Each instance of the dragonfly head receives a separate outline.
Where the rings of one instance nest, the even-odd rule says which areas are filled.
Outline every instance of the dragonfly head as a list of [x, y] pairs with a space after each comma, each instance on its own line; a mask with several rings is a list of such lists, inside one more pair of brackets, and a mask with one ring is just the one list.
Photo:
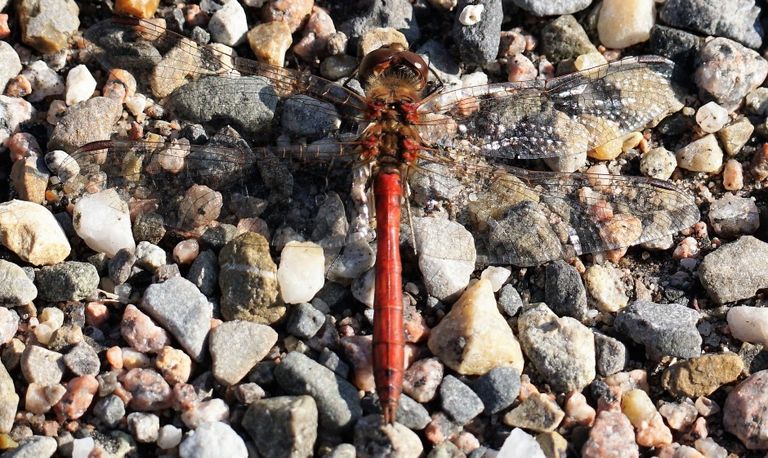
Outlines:
[[367, 54], [363, 59], [358, 69], [358, 77], [364, 86], [368, 86], [370, 81], [389, 76], [411, 81], [415, 89], [420, 91], [426, 86], [429, 72], [428, 64], [418, 55], [408, 50], [400, 43], [394, 43], [384, 46]]

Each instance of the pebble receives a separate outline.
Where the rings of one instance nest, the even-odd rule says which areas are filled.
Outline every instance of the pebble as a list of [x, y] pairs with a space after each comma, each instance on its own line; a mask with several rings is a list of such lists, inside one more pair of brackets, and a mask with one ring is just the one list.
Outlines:
[[[408, 42], [413, 43], [419, 41], [421, 31], [415, 16], [414, 7], [408, 0], [396, 0], [386, 1], [376, 0], [365, 4], [349, 19], [340, 25], [338, 29], [352, 39], [354, 45], [355, 40], [362, 42], [366, 34], [381, 28], [388, 28], [396, 30], [403, 34], [406, 41], [406, 48]], [[367, 54], [366, 49], [362, 47], [363, 55]]]
[[58, 150], [52, 150], [45, 154], [44, 159], [46, 165], [52, 174], [54, 174], [60, 178], [62, 182], [66, 182], [78, 175], [80, 172], [80, 168], [78, 162], [64, 151]]
[[6, 146], [11, 135], [17, 132], [20, 126], [24, 123], [30, 120], [35, 110], [31, 104], [22, 98], [16, 97], [9, 97], [4, 95], [0, 95], [0, 113], [5, 117], [5, 123], [0, 126], [0, 146]]
[[741, 163], [733, 159], [727, 160], [723, 170], [723, 188], [729, 191], [737, 191], [742, 189], [744, 185], [743, 170]]
[[692, 358], [700, 355], [701, 351], [702, 338], [696, 326], [700, 316], [699, 312], [679, 304], [658, 304], [643, 300], [639, 300], [634, 302], [620, 312], [614, 322], [614, 328], [619, 332], [626, 334], [634, 341], [645, 346], [646, 353], [649, 358], [658, 361], [664, 356], [673, 356], [681, 358]]
[[322, 247], [312, 242], [304, 242], [292, 241], [287, 243], [281, 253], [277, 276], [281, 297], [286, 304], [299, 304], [309, 302], [322, 287], [325, 280], [325, 258]]
[[47, 145], [49, 151], [57, 149], [71, 152], [89, 142], [109, 139], [112, 132], [113, 127], [120, 117], [122, 112], [122, 104], [117, 100], [105, 97], [94, 97], [70, 107], [56, 124]]
[[626, 367], [628, 360], [627, 348], [622, 342], [599, 332], [595, 332], [596, 367], [599, 374], [603, 376], [608, 376], [621, 371]]
[[517, 291], [510, 283], [501, 288], [498, 302], [499, 310], [508, 317], [514, 317], [523, 305], [522, 299]]
[[[490, 281], [481, 279], [469, 287], [452, 307], [450, 312], [432, 329], [428, 342], [429, 349], [444, 364], [462, 375], [481, 375], [498, 366], [512, 366], [522, 373], [523, 365], [523, 358], [519, 343], [503, 316], [499, 313]], [[457, 347], [456, 343], [461, 341], [462, 345]]]
[[699, 64], [695, 71], [694, 78], [703, 96], [708, 96], [716, 101], [720, 105], [728, 110], [733, 111], [747, 94], [758, 87], [764, 80], [768, 74], [768, 62], [756, 52], [726, 38], [718, 37], [705, 43], [699, 54]]
[[45, 199], [45, 192], [50, 174], [42, 157], [36, 156], [29, 156], [18, 160], [12, 166], [10, 179], [18, 197], [22, 200], [33, 202], [41, 205]]
[[753, 176], [757, 179], [762, 181], [768, 178], [768, 144], [764, 144], [758, 151], [756, 151], [751, 162], [751, 171]]
[[134, 438], [141, 443], [152, 443], [157, 441], [158, 439], [160, 428], [160, 420], [157, 415], [149, 413], [135, 412], [128, 415], [127, 420], [128, 428]]
[[413, 218], [413, 224], [416, 243], [418, 248], [419, 266], [428, 294], [442, 301], [453, 299], [465, 289], [469, 282], [469, 278], [474, 270], [476, 255], [474, 240], [471, 234], [464, 226], [459, 223], [445, 219], [431, 218]]
[[204, 295], [189, 281], [180, 277], [174, 277], [163, 283], [150, 285], [145, 291], [140, 308], [167, 330], [193, 359], [200, 362], [204, 355], [204, 344], [210, 328], [210, 321], [212, 317], [212, 307]]
[[744, 368], [743, 360], [735, 353], [724, 353], [722, 354], [708, 354], [676, 363], [667, 368], [662, 375], [661, 382], [665, 390], [678, 397], [685, 396], [692, 398], [710, 395], [722, 386], [736, 381]]
[[155, 360], [155, 368], [159, 370], [163, 377], [169, 384], [174, 385], [187, 382], [191, 372], [191, 359], [187, 354], [180, 350], [167, 346], [166, 345], [158, 354]]
[[207, 186], [195, 184], [188, 188], [182, 201], [179, 206], [179, 219], [181, 227], [202, 227], [207, 225], [218, 218], [223, 204], [223, 198], [220, 192], [213, 190]]
[[471, 388], [452, 375], [447, 375], [443, 380], [439, 389], [441, 405], [442, 410], [448, 414], [457, 424], [464, 425], [484, 411], [484, 406], [481, 399], [473, 392]]
[[122, 248], [132, 252], [136, 249], [132, 231], [129, 211], [127, 203], [121, 199], [114, 187], [106, 190], [84, 196], [78, 200], [74, 207], [73, 214], [74, 228], [79, 237], [83, 239], [87, 246], [97, 252], [103, 252], [110, 258], [115, 256]]
[[0, 366], [0, 433], [4, 434], [10, 432], [13, 427], [19, 401], [19, 397], [16, 392], [13, 380], [6, 367], [6, 357], [3, 353], [3, 362]]
[[768, 369], [753, 374], [737, 386], [728, 394], [723, 411], [723, 423], [725, 430], [738, 437], [748, 450], [763, 450], [768, 448], [768, 438], [765, 433], [765, 424], [763, 419], [768, 415]]
[[159, 5], [159, 0], [142, 0], [138, 1], [132, 0], [117, 0], [114, 7], [116, 13], [124, 15], [136, 17], [144, 19], [152, 18]]
[[604, 0], [600, 9], [597, 24], [597, 29], [601, 43], [609, 48], [622, 49], [648, 40], [650, 36], [650, 31], [655, 22], [655, 6], [653, 0]]
[[[271, 327], [246, 321], [235, 320], [223, 323], [211, 331], [209, 341], [209, 348], [212, 359], [212, 372], [218, 382], [228, 385], [233, 385], [237, 383], [260, 361], [267, 355], [272, 347], [277, 341], [278, 335]], [[236, 347], [238, 351], [231, 350]]]
[[539, 304], [523, 310], [518, 322], [520, 341], [524, 352], [539, 374], [546, 379], [553, 389], [559, 392], [579, 391], [595, 379], [595, 349], [593, 333], [588, 328], [573, 318], [569, 317], [560, 318], [544, 304]]
[[584, 29], [574, 16], [567, 14], [558, 17], [549, 22], [542, 28], [541, 37], [541, 46], [548, 59], [554, 62], [558, 62], [563, 60], [574, 59], [581, 55], [592, 53], [597, 51]]
[[512, 272], [508, 269], [503, 267], [494, 266], [490, 266], [485, 268], [481, 274], [481, 278], [486, 279], [491, 282], [493, 291], [498, 292], [510, 276]]
[[165, 251], [158, 246], [146, 241], [140, 241], [137, 245], [134, 253], [137, 259], [137, 263], [142, 267], [146, 268], [151, 271], [155, 271], [167, 263], [167, 257]]
[[32, 89], [32, 94], [25, 98], [31, 102], [39, 102], [48, 97], [61, 95], [65, 93], [65, 84], [63, 79], [55, 70], [51, 69], [45, 61], [41, 60], [37, 60], [27, 65], [21, 74], [31, 83]]
[[404, 458], [417, 458], [422, 455], [423, 447], [421, 440], [417, 434], [399, 423], [381, 425], [381, 415], [370, 415], [360, 419], [355, 425], [354, 432], [354, 441], [357, 458], [369, 458], [385, 456]]
[[[0, 260], [0, 303], [10, 305], [21, 305], [30, 304], [37, 297], [38, 293], [33, 281], [28, 277], [22, 268], [11, 262], [4, 260]], [[0, 308], [0, 339], [0, 345], [8, 342], [15, 332], [15, 325], [12, 333], [6, 324], [9, 323], [8, 312], [6, 308]], [[18, 322], [18, 315], [15, 320]]]
[[200, 253], [200, 247], [199, 242], [195, 239], [186, 239], [176, 244], [172, 252], [172, 257], [175, 262], [181, 265], [188, 265], [194, 262]]
[[566, 416], [564, 426], [576, 424], [584, 426], [591, 426], [595, 420], [596, 412], [588, 403], [585, 396], [579, 392], [572, 392], [566, 395], [565, 404], [565, 410]]
[[89, 375], [74, 377], [67, 384], [67, 391], [59, 403], [54, 406], [57, 415], [69, 420], [74, 420], [78, 419], [84, 415], [90, 406], [98, 390], [99, 385], [95, 376]]
[[[4, 345], [10, 342], [14, 337], [18, 329], [19, 321], [19, 316], [17, 312], [4, 307], [0, 307], [0, 345]], [[1, 276], [0, 280], [2, 280]]]
[[673, 0], [664, 3], [659, 14], [662, 21], [670, 26], [693, 30], [703, 35], [720, 36], [730, 38], [756, 49], [761, 46], [763, 33], [758, 21], [760, 10], [755, 4], [755, 0], [739, 0], [718, 4], [714, 4], [705, 0]]
[[42, 150], [36, 138], [32, 134], [24, 132], [17, 132], [10, 137], [7, 144], [10, 154], [11, 161], [13, 162], [22, 158], [35, 155], [38, 156], [42, 155]]
[[[467, 0], [460, 0], [457, 6], [457, 11], [461, 13], [456, 17], [453, 27], [452, 34], [462, 61], [472, 65], [482, 65], [494, 60], [497, 56], [500, 42], [501, 25], [503, 17], [502, 0], [481, 0], [477, 2], [471, 2]], [[483, 8], [479, 19], [472, 20], [470, 24], [463, 24], [461, 12], [471, 5], [476, 9], [481, 5]]]
[[545, 302], [552, 311], [559, 316], [570, 316], [580, 320], [585, 319], [588, 311], [586, 290], [579, 274], [576, 268], [561, 260], [557, 260], [546, 265], [545, 270]]
[[54, 455], [57, 450], [58, 445], [56, 439], [53, 437], [34, 435], [25, 438], [21, 440], [16, 448], [3, 454], [4, 458], [48, 458]]
[[733, 238], [743, 234], [750, 234], [756, 232], [760, 224], [760, 214], [757, 206], [755, 202], [752, 198], [742, 197], [738, 197], [727, 192], [723, 197], [712, 202], [708, 216], [710, 224], [718, 235], [727, 238]]
[[243, 417], [242, 426], [250, 435], [256, 448], [262, 456], [301, 456], [308, 457], [313, 455], [313, 450], [318, 434], [318, 408], [312, 396], [279, 396], [256, 401], [249, 406]]
[[723, 164], [723, 152], [713, 134], [709, 134], [697, 140], [696, 140], [681, 148], [675, 153], [678, 167], [691, 171], [696, 172], [714, 173], [719, 172]]
[[230, 426], [225, 423], [216, 421], [203, 424], [186, 436], [179, 446], [179, 454], [180, 458], [216, 458], [220, 457], [245, 458], [249, 456], [246, 446], [243, 440]]
[[35, 278], [35, 282], [38, 288], [40, 299], [51, 302], [78, 301], [87, 298], [93, 294], [98, 286], [100, 278], [96, 269], [92, 264], [84, 262], [68, 261], [52, 266], [45, 266], [38, 271]]
[[129, 406], [132, 409], [138, 411], [148, 411], [165, 409], [170, 406], [172, 395], [171, 388], [159, 373], [151, 369], [138, 368], [134, 368], [120, 376], [120, 380], [124, 389], [131, 394]]
[[45, 385], [33, 382], [28, 385], [26, 391], [24, 409], [35, 414], [43, 414], [48, 412], [56, 404], [62, 399], [67, 390], [63, 385], [59, 384]]
[[422, 430], [427, 427], [431, 420], [429, 413], [425, 407], [408, 396], [406, 395], [401, 395], [396, 415], [397, 422], [410, 429], [416, 431]]
[[372, 336], [349, 336], [341, 338], [341, 347], [346, 356], [346, 360], [350, 363], [354, 370], [353, 384], [361, 391], [374, 391], [375, 387], [373, 371], [372, 352]]
[[292, 43], [290, 28], [286, 23], [278, 21], [259, 24], [247, 32], [247, 37], [250, 48], [259, 60], [275, 66], [282, 67], [285, 60], [285, 55]]
[[[196, 429], [202, 424], [214, 421], [227, 421], [230, 415], [229, 406], [221, 398], [214, 398], [206, 401], [196, 402], [191, 399], [189, 409], [182, 404], [181, 408], [185, 409], [181, 415], [181, 419], [184, 424], [191, 429]], [[181, 397], [177, 395], [175, 401], [178, 402]]]
[[632, 425], [627, 417], [622, 412], [610, 411], [606, 410], [599, 413], [592, 428], [589, 432], [589, 438], [584, 444], [581, 450], [582, 457], [587, 458], [594, 458], [612, 456], [615, 451], [620, 450], [622, 458], [639, 458], [639, 452]]
[[620, 271], [611, 264], [602, 265], [596, 264], [589, 267], [584, 274], [584, 281], [586, 285], [586, 289], [596, 306], [600, 311], [610, 313], [618, 311], [626, 307], [628, 300], [624, 284], [620, 277]]
[[157, 445], [160, 449], [167, 450], [175, 448], [181, 441], [182, 437], [182, 430], [179, 428], [170, 424], [165, 424], [159, 431], [157, 442]]
[[722, 304], [753, 297], [757, 290], [768, 287], [768, 244], [751, 236], [742, 236], [734, 242], [721, 245], [714, 251], [707, 254], [698, 269], [699, 280], [710, 298], [718, 304]]
[[245, 11], [238, 1], [228, 1], [212, 15], [208, 24], [208, 28], [214, 42], [222, 43], [228, 46], [233, 47], [239, 44], [243, 41], [248, 30], [247, 20]]
[[[334, 257], [331, 265], [327, 268], [326, 275], [328, 279], [342, 283], [346, 283], [350, 280], [356, 279], [373, 267], [375, 260], [375, 252], [369, 243], [364, 239], [358, 239], [345, 245], [342, 253]], [[323, 249], [328, 250], [327, 245]], [[320, 244], [324, 245], [321, 239]]]
[[508, 457], [545, 458], [545, 455], [540, 445], [533, 436], [528, 434], [519, 428], [514, 428], [506, 438], [497, 456]]
[[555, 401], [543, 394], [535, 393], [526, 398], [512, 410], [505, 414], [502, 420], [506, 425], [514, 428], [518, 427], [537, 432], [551, 432], [555, 430], [565, 416], [565, 414]]
[[685, 400], [678, 403], [663, 402], [659, 407], [659, 412], [664, 418], [672, 429], [680, 431], [685, 429], [691, 426], [699, 415], [694, 404], [689, 400]]
[[442, 380], [443, 379], [444, 367], [438, 358], [433, 357], [431, 358], [426, 358], [415, 361], [404, 373], [403, 386], [403, 392], [418, 402], [422, 403], [426, 403], [432, 400], [436, 394]]
[[323, 35], [322, 31], [315, 28], [318, 24], [307, 23], [310, 14], [316, 14], [313, 10], [313, 0], [296, 0], [289, 2], [270, 2], [264, 8], [262, 14], [265, 22], [282, 21], [288, 25], [292, 33], [297, 32], [306, 22], [306, 27], [311, 30], [319, 36]]
[[12, 201], [0, 204], [0, 240], [3, 245], [18, 256], [24, 261], [36, 266], [57, 264], [63, 261], [70, 253], [71, 249], [65, 233], [49, 210], [39, 204], [18, 200]]
[[9, 81], [21, 72], [22, 68], [21, 62], [18, 54], [11, 45], [4, 41], [0, 41], [0, 59], [4, 64], [2, 68], [0, 68], [0, 92], [4, 92], [4, 90]]
[[84, 342], [80, 342], [70, 349], [64, 356], [64, 361], [65, 365], [71, 372], [77, 376], [90, 375], [98, 375], [100, 367], [100, 361], [97, 353], [90, 345]]
[[219, 285], [221, 289], [221, 313], [226, 320], [242, 319], [263, 324], [272, 324], [282, 319], [288, 309], [278, 298], [277, 268], [269, 253], [269, 245], [264, 236], [251, 232], [240, 235], [226, 245], [219, 254], [220, 273], [219, 278]]
[[302, 303], [293, 307], [293, 311], [287, 325], [287, 331], [291, 334], [302, 339], [308, 339], [315, 335], [320, 329], [325, 322], [326, 318], [325, 314], [308, 303]]
[[746, 342], [768, 346], [768, 309], [763, 307], [741, 306], [735, 306], [728, 309], [727, 317], [728, 327], [732, 336], [737, 339]]
[[743, 147], [751, 137], [754, 130], [754, 127], [748, 118], [741, 118], [718, 131], [717, 135], [725, 151], [728, 156], [734, 156], [739, 153]]
[[520, 391], [520, 374], [515, 368], [507, 366], [500, 366], [492, 369], [472, 382], [471, 386], [473, 390], [481, 400], [484, 406], [484, 414], [489, 415], [498, 413], [510, 406], [516, 399]]
[[702, 106], [697, 110], [695, 118], [697, 123], [702, 130], [707, 133], [715, 133], [722, 129], [729, 120], [729, 115], [727, 110], [719, 105], [715, 102], [711, 101]]
[[94, 407], [93, 413], [98, 418], [106, 425], [111, 428], [115, 428], [125, 416], [125, 404], [121, 398], [113, 394], [112, 394], [98, 400]]
[[592, 3], [591, 0], [513, 0], [514, 4], [536, 16], [557, 16], [571, 14], [582, 10], [586, 8]]
[[151, 318], [142, 312], [131, 303], [125, 307], [120, 325], [120, 330], [124, 340], [135, 350], [144, 353], [157, 353], [170, 343], [171, 338], [167, 331], [154, 323]]
[[205, 250], [198, 255], [192, 263], [187, 273], [186, 278], [201, 290], [201, 292], [207, 296], [212, 296], [217, 288], [219, 279], [219, 270], [218, 259], [214, 251], [210, 250]]
[[663, 418], [654, 405], [647, 393], [641, 389], [633, 389], [623, 394], [621, 401], [621, 411], [630, 421], [636, 430], [636, 440], [638, 444], [644, 447], [660, 447], [664, 445], [668, 445], [672, 443], [672, 431], [663, 423]]
[[282, 132], [294, 138], [301, 138], [315, 140], [325, 137], [330, 133], [339, 129], [341, 125], [341, 119], [336, 108], [333, 104], [315, 99], [306, 95], [300, 94], [286, 99], [282, 107], [281, 123], [283, 128]]
[[97, 83], [86, 66], [81, 64], [74, 67], [67, 73], [66, 84], [65, 101], [68, 106], [71, 106], [89, 99], [94, 92], [96, 88]]
[[78, 18], [79, 12], [78, 4], [72, 0], [54, 0], [34, 1], [26, 0], [18, 3], [16, 9], [21, 26], [23, 42], [43, 54], [55, 53], [65, 48], [69, 40], [78, 30], [80, 23]]

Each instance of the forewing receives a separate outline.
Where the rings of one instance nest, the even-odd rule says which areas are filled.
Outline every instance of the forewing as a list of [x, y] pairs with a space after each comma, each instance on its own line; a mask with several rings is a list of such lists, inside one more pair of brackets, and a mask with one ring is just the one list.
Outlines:
[[[420, 127], [436, 145], [450, 150], [458, 148], [473, 148], [485, 156], [515, 159], [531, 159], [570, 156], [582, 153], [639, 129], [683, 107], [672, 84], [673, 63], [660, 57], [645, 56], [630, 58], [546, 81], [541, 80], [496, 84], [452, 90], [426, 99], [419, 110], [424, 116]], [[434, 133], [443, 129], [443, 135]]]

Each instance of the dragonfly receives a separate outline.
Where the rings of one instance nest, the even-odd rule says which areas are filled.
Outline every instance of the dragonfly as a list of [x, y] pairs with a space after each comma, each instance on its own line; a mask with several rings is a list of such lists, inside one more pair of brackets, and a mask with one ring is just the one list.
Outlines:
[[[235, 135], [219, 134], [203, 145], [176, 138], [112, 139], [86, 144], [72, 154], [81, 166], [82, 191], [114, 187], [139, 202], [153, 202], [145, 211], [161, 214], [167, 227], [193, 231], [210, 222], [199, 207], [186, 206], [185, 201], [213, 202], [257, 173], [270, 191], [290, 199], [292, 176], [284, 164], [286, 158], [302, 163], [334, 163], [370, 173], [363, 178], [373, 186], [376, 246], [373, 341], [372, 352], [376, 390], [385, 422], [394, 423], [402, 387], [404, 368], [403, 293], [400, 238], [401, 210], [412, 183], [431, 183], [431, 203], [455, 199], [467, 207], [463, 221], [475, 235], [483, 263], [522, 266], [537, 266], [553, 260], [619, 249], [670, 236], [698, 222], [699, 212], [692, 197], [667, 181], [634, 176], [537, 170], [524, 165], [581, 157], [593, 149], [642, 129], [682, 107], [672, 81], [674, 63], [657, 56], [633, 57], [548, 80], [497, 83], [448, 88], [431, 78], [431, 68], [423, 58], [399, 44], [386, 45], [364, 56], [354, 75], [363, 91], [304, 72], [235, 56], [230, 48], [198, 42], [169, 30], [159, 21], [117, 17], [95, 26], [86, 36], [92, 56], [107, 68], [123, 68], [147, 78], [152, 95], [173, 105], [192, 93], [194, 85], [205, 82], [208, 97], [220, 90], [235, 90], [274, 109], [278, 104], [299, 103], [314, 113], [335, 119], [319, 142], [258, 146], [276, 125], [270, 117], [257, 129], [237, 119], [223, 120], [250, 133], [253, 146]], [[442, 186], [458, 186], [463, 191], [450, 197], [439, 194]], [[215, 101], [207, 107], [216, 112]]]

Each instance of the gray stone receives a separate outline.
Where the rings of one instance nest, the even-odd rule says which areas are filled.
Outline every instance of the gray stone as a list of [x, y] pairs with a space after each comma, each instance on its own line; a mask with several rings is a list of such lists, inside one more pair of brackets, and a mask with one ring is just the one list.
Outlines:
[[490, 415], [498, 413], [510, 406], [514, 402], [518, 395], [521, 387], [520, 378], [520, 373], [514, 368], [510, 366], [500, 366], [493, 369], [476, 379], [472, 384], [472, 388], [482, 401], [483, 405], [485, 406], [484, 413]]
[[452, 375], [448, 375], [443, 380], [439, 389], [442, 410], [446, 412], [453, 420], [462, 425], [467, 423], [478, 415], [483, 412], [484, 408], [483, 402], [479, 396], [473, 392], [471, 388]]
[[[237, 383], [260, 361], [265, 357], [276, 342], [278, 335], [271, 327], [247, 321], [234, 320], [221, 324], [211, 331], [209, 346], [213, 363], [212, 368], [213, 375], [219, 382], [229, 385], [233, 385]], [[234, 347], [238, 351], [233, 351]]]
[[192, 263], [187, 273], [186, 278], [201, 290], [201, 292], [207, 296], [212, 296], [216, 289], [219, 277], [219, 272], [218, 259], [215, 253], [211, 250], [205, 250], [200, 253]]
[[429, 413], [423, 405], [406, 395], [402, 394], [401, 396], [396, 414], [396, 421], [399, 423], [412, 430], [424, 430], [431, 420]]
[[713, 252], [706, 255], [698, 270], [699, 278], [709, 297], [717, 303], [722, 304], [753, 297], [759, 289], [768, 288], [768, 244], [751, 236], [743, 236], [734, 242], [722, 245]]
[[574, 59], [580, 55], [598, 51], [592, 43], [580, 23], [572, 15], [563, 15], [551, 21], [544, 26], [541, 33], [541, 42], [544, 52], [550, 61], [555, 62], [559, 62], [563, 60]]
[[40, 299], [51, 302], [78, 301], [89, 297], [98, 287], [100, 279], [96, 268], [89, 263], [72, 261], [68, 261], [57, 265], [42, 267], [37, 273], [35, 280], [39, 293]]
[[122, 399], [114, 394], [111, 394], [98, 400], [95, 405], [93, 411], [94, 415], [111, 428], [117, 426], [126, 414], [125, 405]]
[[341, 431], [353, 425], [361, 415], [362, 411], [356, 388], [348, 382], [335, 375], [332, 371], [298, 352], [292, 352], [287, 354], [280, 364], [275, 367], [274, 372], [275, 378], [283, 390], [289, 393], [297, 395], [311, 395], [317, 403], [320, 424], [323, 429], [330, 431]]
[[63, 357], [60, 353], [49, 350], [37, 345], [28, 345], [22, 354], [21, 359], [21, 369], [26, 381], [30, 383], [38, 383], [42, 385], [52, 385], [60, 382], [64, 372], [64, 367]]
[[409, 43], [417, 42], [421, 33], [415, 18], [412, 3], [407, 0], [368, 0], [363, 3], [362, 11], [356, 13], [348, 20], [339, 26], [338, 30], [346, 34], [350, 39], [351, 49], [355, 49], [356, 43], [364, 34], [376, 28], [393, 28], [404, 34]]
[[424, 217], [413, 219], [414, 232], [419, 260], [419, 267], [428, 294], [442, 301], [456, 298], [464, 289], [468, 285], [470, 276], [474, 270], [476, 259], [476, 253], [474, 240], [470, 232], [462, 225], [456, 222], [445, 219]]
[[501, 289], [499, 293], [498, 303], [499, 309], [505, 316], [509, 318], [514, 317], [523, 306], [523, 302], [517, 290], [510, 284], [506, 284]]
[[513, 3], [519, 7], [537, 16], [549, 16], [571, 14], [582, 10], [588, 7], [592, 2], [592, 0], [513, 0]]
[[636, 301], [620, 311], [614, 322], [614, 327], [617, 331], [627, 336], [637, 343], [644, 345], [648, 357], [656, 361], [660, 360], [664, 356], [672, 356], [682, 358], [691, 358], [700, 355], [702, 339], [696, 326], [700, 314], [694, 310], [679, 304], [658, 304], [648, 301]]
[[317, 406], [313, 398], [309, 396], [280, 396], [267, 399], [259, 400], [250, 405], [242, 420], [242, 426], [250, 435], [260, 455], [269, 458], [307, 457], [312, 456], [318, 428], [318, 411]]
[[324, 314], [308, 303], [301, 303], [293, 307], [293, 311], [287, 324], [287, 331], [291, 334], [302, 339], [307, 339], [313, 336], [320, 330], [326, 319]]
[[561, 260], [558, 260], [551, 263], [547, 264], [545, 271], [546, 280], [545, 285], [545, 302], [553, 312], [559, 316], [570, 316], [581, 321], [585, 319], [587, 315], [587, 298], [586, 289], [580, 275], [576, 268]]
[[4, 63], [0, 68], [0, 93], [4, 91], [5, 87], [9, 81], [21, 72], [22, 66], [18, 55], [12, 46], [5, 41], [0, 41], [0, 61]]
[[100, 361], [97, 353], [87, 342], [80, 342], [70, 349], [64, 357], [64, 362], [67, 368], [73, 373], [78, 376], [89, 375], [98, 375], [100, 368]]
[[653, 53], [667, 58], [675, 62], [675, 64], [686, 70], [691, 70], [693, 67], [694, 60], [704, 42], [703, 38], [687, 32], [667, 26], [656, 24], [651, 28], [649, 41], [650, 48]]
[[122, 106], [118, 100], [105, 97], [95, 97], [70, 107], [56, 125], [47, 145], [49, 150], [59, 149], [71, 153], [81, 146], [89, 142], [109, 139], [115, 124], [119, 119], [122, 112]]
[[58, 445], [56, 439], [52, 437], [34, 435], [21, 440], [17, 448], [10, 450], [2, 454], [2, 458], [49, 458], [56, 452]]
[[460, 15], [456, 15], [453, 27], [452, 35], [457, 46], [462, 62], [472, 65], [482, 65], [492, 61], [496, 58], [499, 49], [501, 26], [503, 15], [501, 0], [483, 0], [477, 1], [461, 0], [457, 6], [456, 11], [461, 11], [469, 5], [482, 5], [484, 9], [479, 22], [469, 25], [462, 24], [459, 20]]
[[660, 20], [671, 26], [690, 30], [706, 35], [718, 36], [730, 38], [752, 48], [758, 49], [762, 44], [763, 30], [759, 19], [760, 7], [756, 6], [755, 0], [668, 0], [664, 4], [659, 13]]
[[628, 360], [627, 350], [624, 344], [620, 341], [599, 332], [595, 332], [596, 367], [599, 374], [605, 377], [624, 370]]
[[124, 283], [129, 279], [133, 271], [133, 267], [137, 260], [137, 258], [130, 250], [123, 248], [118, 251], [107, 263], [109, 278], [117, 285]]
[[4, 350], [3, 357], [3, 363], [0, 363], [0, 433], [9, 433], [13, 427], [19, 401], [19, 397], [15, 390], [14, 382], [5, 366], [6, 355]]
[[[455, 58], [441, 42], [430, 38], [416, 49], [416, 53], [420, 55], [440, 77], [443, 82], [448, 85], [460, 82], [461, 69]], [[419, 177], [429, 177], [429, 174], [415, 174], [414, 178]], [[437, 163], [425, 164], [425, 166], [433, 166]]]
[[204, 295], [189, 281], [180, 277], [175, 277], [163, 283], [150, 285], [146, 290], [140, 306], [141, 310], [149, 315], [174, 336], [187, 353], [194, 359], [198, 361], [202, 360], [204, 353], [204, 344], [210, 328], [210, 321], [212, 317], [212, 307]]
[[354, 439], [357, 458], [394, 457], [419, 457], [424, 450], [420, 439], [415, 432], [396, 422], [392, 425], [382, 425], [381, 415], [369, 415], [361, 419], [355, 424]]
[[17, 305], [29, 304], [37, 297], [38, 292], [33, 282], [26, 274], [22, 268], [11, 262], [4, 260], [0, 260], [0, 304]]
[[337, 354], [327, 348], [323, 348], [317, 358], [317, 361], [334, 372], [343, 379], [346, 379], [349, 373], [350, 368], [348, 364], [343, 361]]
[[760, 214], [757, 205], [753, 199], [746, 197], [738, 197], [729, 193], [711, 203], [708, 216], [710, 223], [717, 234], [723, 237], [731, 238], [744, 234], [750, 234], [755, 232], [758, 228], [760, 224]]
[[335, 106], [331, 103], [315, 99], [306, 95], [301, 94], [287, 98], [282, 106], [281, 122], [284, 133], [295, 138], [305, 138], [311, 140], [316, 140], [326, 136], [340, 127], [341, 120]]

